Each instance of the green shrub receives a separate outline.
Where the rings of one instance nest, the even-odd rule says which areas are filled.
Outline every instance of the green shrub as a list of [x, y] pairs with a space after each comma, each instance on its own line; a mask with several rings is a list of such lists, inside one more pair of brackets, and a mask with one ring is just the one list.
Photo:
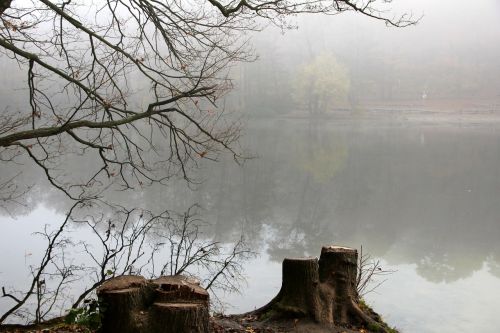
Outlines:
[[91, 330], [96, 330], [100, 327], [101, 323], [101, 318], [102, 308], [97, 300], [85, 300], [83, 306], [78, 308], [71, 309], [64, 319], [67, 324], [75, 324], [83, 326], [88, 328]]

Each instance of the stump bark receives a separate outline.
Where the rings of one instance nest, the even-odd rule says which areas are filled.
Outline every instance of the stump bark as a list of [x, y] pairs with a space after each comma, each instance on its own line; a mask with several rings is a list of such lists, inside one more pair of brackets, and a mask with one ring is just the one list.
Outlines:
[[295, 316], [314, 316], [318, 301], [317, 292], [319, 279], [318, 272], [318, 260], [314, 258], [287, 258], [283, 260], [282, 271], [282, 286], [280, 291], [274, 304], [275, 310], [281, 313], [292, 314]]
[[209, 295], [207, 291], [184, 276], [175, 276], [163, 277], [153, 280], [148, 280], [139, 276], [121, 276], [105, 282], [97, 291], [103, 309], [102, 326], [102, 332], [109, 333], [209, 333]]
[[358, 304], [359, 298], [356, 287], [358, 254], [356, 249], [337, 246], [326, 246], [322, 248], [320, 259], [312, 258], [290, 258], [284, 259], [283, 264], [282, 286], [277, 296], [270, 303], [252, 313], [261, 317], [278, 318], [292, 318], [305, 317], [322, 324], [353, 326], [369, 325], [373, 327], [377, 326], [380, 331], [385, 331], [375, 320], [361, 310]]

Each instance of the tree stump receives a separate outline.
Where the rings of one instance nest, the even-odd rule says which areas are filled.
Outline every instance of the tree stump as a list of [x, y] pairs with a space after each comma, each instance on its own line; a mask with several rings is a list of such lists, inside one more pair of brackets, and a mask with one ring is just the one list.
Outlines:
[[287, 258], [283, 260], [282, 271], [282, 286], [280, 291], [270, 304], [277, 315], [292, 315], [296, 317], [314, 316], [318, 301], [317, 297], [318, 293], [317, 290], [319, 281], [318, 270], [318, 260], [315, 258]]
[[98, 289], [97, 293], [103, 309], [102, 326], [104, 332], [115, 332], [134, 333], [139, 332], [139, 327], [143, 324], [138, 320], [140, 313], [149, 303], [148, 299], [152, 291], [146, 279], [140, 276], [120, 276], [107, 281]]
[[286, 258], [283, 262], [282, 286], [277, 296], [268, 304], [252, 313], [260, 317], [279, 318], [291, 318], [306, 317], [322, 324], [352, 326], [364, 325], [377, 326], [381, 332], [386, 330], [372, 318], [363, 312], [358, 305], [359, 298], [356, 286], [358, 255], [356, 249], [337, 246], [324, 246], [319, 261], [315, 258]]
[[[357, 313], [352, 313], [352, 307], [359, 299], [356, 287], [357, 267], [357, 263], [358, 257], [357, 250], [350, 248], [335, 246], [322, 247], [319, 263], [319, 276], [324, 303], [328, 306], [328, 310], [323, 314], [323, 321], [339, 324], [351, 324], [359, 322], [357, 317]], [[333, 294], [333, 298], [329, 297]]]
[[103, 308], [102, 331], [106, 333], [122, 332], [127, 333], [209, 333], [209, 295], [207, 291], [184, 276], [173, 276], [163, 277], [153, 280], [148, 280], [139, 276], [122, 276], [108, 280], [98, 289], [97, 293]]
[[154, 303], [150, 313], [154, 319], [150, 323], [150, 328], [149, 332], [180, 332], [184, 333], [197, 332], [209, 332], [209, 314], [206, 307], [202, 304], [194, 303]]

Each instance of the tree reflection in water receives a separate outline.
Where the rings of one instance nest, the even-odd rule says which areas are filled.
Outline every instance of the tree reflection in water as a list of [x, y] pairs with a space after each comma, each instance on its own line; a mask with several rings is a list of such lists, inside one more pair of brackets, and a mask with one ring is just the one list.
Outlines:
[[[342, 122], [294, 120], [255, 121], [248, 125], [243, 145], [259, 154], [241, 166], [235, 165], [230, 157], [217, 163], [202, 163], [197, 179], [203, 180], [189, 189], [182, 180], [169, 187], [157, 186], [127, 194], [122, 192], [110, 193], [116, 203], [136, 202], [153, 211], [166, 205], [172, 210], [183, 211], [196, 202], [201, 205], [203, 219], [212, 224], [207, 236], [217, 240], [235, 239], [242, 233], [253, 249], [261, 251], [264, 259], [279, 263], [284, 257], [316, 255], [321, 244], [333, 243], [354, 246], [362, 245], [372, 255], [395, 267], [415, 267], [415, 272], [429, 282], [450, 284], [471, 276], [485, 267], [493, 276], [500, 277], [499, 245], [500, 229], [498, 225], [500, 188], [500, 151], [497, 144], [500, 133], [496, 127], [463, 127], [452, 125], [430, 126], [408, 126], [400, 124], [349, 120]], [[42, 204], [61, 213], [67, 208], [59, 193], [44, 186], [42, 175], [27, 171], [24, 180], [28, 185], [37, 184], [31, 191], [31, 206]], [[73, 168], [85, 168], [76, 158], [65, 161]], [[247, 272], [252, 283], [252, 272]]]

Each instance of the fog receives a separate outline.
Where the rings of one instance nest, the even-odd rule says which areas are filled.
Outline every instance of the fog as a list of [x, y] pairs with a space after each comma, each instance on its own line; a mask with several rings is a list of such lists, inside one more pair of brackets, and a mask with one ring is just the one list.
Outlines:
[[[428, 106], [444, 106], [497, 105], [500, 93], [500, 47], [497, 41], [500, 40], [500, 11], [498, 1], [477, 1], [473, 5], [465, 1], [398, 1], [397, 11], [406, 10], [421, 20], [417, 25], [401, 29], [386, 27], [382, 22], [367, 19], [351, 13], [331, 17], [321, 16], [302, 16], [297, 19], [298, 29], [281, 33], [280, 29], [271, 27], [253, 37], [256, 50], [260, 57], [258, 62], [245, 65], [235, 83], [244, 97], [239, 96], [240, 107], [252, 109], [259, 99], [266, 110], [261, 112], [293, 112], [302, 102], [293, 96], [293, 81], [298, 79], [300, 67], [314, 61], [315, 57], [327, 54], [332, 55], [349, 72], [350, 88], [346, 97], [331, 108], [354, 109], [376, 103], [388, 105], [398, 102], [406, 106], [420, 105], [424, 96]], [[290, 104], [283, 103], [284, 96]]]
[[[322, 245], [332, 243], [363, 248], [394, 272], [376, 293], [366, 298], [393, 325], [407, 332], [497, 332], [500, 322], [495, 312], [500, 305], [496, 292], [500, 286], [500, 168], [500, 3], [496, 0], [399, 0], [389, 5], [391, 13], [409, 13], [419, 24], [403, 28], [387, 27], [384, 22], [349, 12], [331, 16], [305, 15], [290, 18], [291, 30], [269, 25], [259, 32], [245, 33], [258, 58], [253, 62], [239, 63], [228, 69], [234, 87], [217, 106], [241, 121], [243, 135], [238, 143], [248, 159], [239, 166], [229, 154], [220, 154], [217, 161], [201, 160], [188, 171], [195, 181], [188, 184], [182, 176], [170, 178], [166, 186], [155, 184], [126, 193], [103, 182], [105, 199], [124, 206], [137, 205], [153, 211], [167, 209], [182, 212], [195, 203], [200, 204], [202, 219], [210, 225], [204, 237], [225, 243], [233, 242], [242, 235], [261, 256], [245, 265], [248, 284], [240, 296], [225, 295], [229, 312], [247, 311], [264, 304], [273, 297], [279, 287], [282, 260], [286, 257], [318, 255]], [[40, 251], [38, 242], [33, 242], [33, 226], [60, 220], [72, 202], [48, 183], [43, 171], [30, 164], [27, 158], [18, 158], [17, 163], [1, 164], [0, 181], [20, 175], [15, 182], [20, 192], [27, 191], [21, 202], [7, 203], [0, 212], [0, 253], [9, 253], [0, 257], [0, 285], [20, 287], [20, 281], [29, 274], [31, 259], [25, 253]], [[0, 100], [7, 115], [27, 108], [25, 73], [2, 55], [0, 59]], [[55, 173], [66, 183], [82, 182], [101, 166], [97, 155], [81, 153], [68, 144], [66, 148], [73, 153], [56, 158]], [[139, 80], [130, 84], [138, 89], [137, 104], [146, 93]], [[0, 303], [0, 311], [7, 306], [4, 298]], [[15, 265], [7, 257], [17, 258]]]

